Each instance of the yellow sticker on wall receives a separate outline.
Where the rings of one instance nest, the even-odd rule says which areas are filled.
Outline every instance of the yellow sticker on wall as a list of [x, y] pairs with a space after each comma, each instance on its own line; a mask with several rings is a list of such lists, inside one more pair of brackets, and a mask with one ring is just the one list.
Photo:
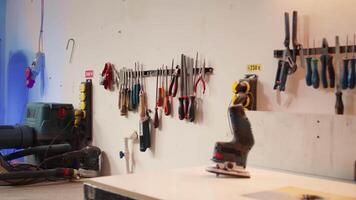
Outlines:
[[248, 72], [261, 71], [262, 65], [260, 64], [248, 64], [247, 66], [247, 70]]

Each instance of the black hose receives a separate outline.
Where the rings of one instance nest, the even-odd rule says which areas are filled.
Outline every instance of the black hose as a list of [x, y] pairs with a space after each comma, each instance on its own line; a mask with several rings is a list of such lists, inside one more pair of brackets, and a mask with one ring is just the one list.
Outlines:
[[4, 156], [4, 159], [8, 161], [11, 160], [35, 154], [37, 155], [41, 154], [43, 155], [48, 149], [48, 153], [54, 154], [58, 154], [67, 152], [72, 150], [72, 146], [69, 144], [57, 144], [53, 145], [46, 145], [33, 147], [21, 150]]

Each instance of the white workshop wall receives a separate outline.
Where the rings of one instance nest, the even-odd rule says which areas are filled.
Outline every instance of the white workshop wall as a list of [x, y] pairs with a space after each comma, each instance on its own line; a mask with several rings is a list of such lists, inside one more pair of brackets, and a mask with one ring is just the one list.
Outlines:
[[[135, 61], [143, 62], [147, 68], [152, 69], [163, 64], [169, 65], [172, 58], [179, 60], [180, 52], [194, 57], [197, 50], [208, 61], [209, 65], [215, 68], [214, 75], [210, 76], [209, 83], [203, 102], [204, 115], [200, 123], [196, 124], [179, 121], [176, 116], [172, 118], [163, 117], [162, 127], [154, 136], [154, 150], [144, 153], [136, 152], [136, 170], [141, 171], [190, 165], [208, 163], [214, 142], [229, 137], [229, 131], [226, 111], [231, 95], [231, 83], [246, 74], [246, 64], [257, 63], [262, 64], [262, 71], [258, 72], [259, 77], [258, 94], [258, 110], [297, 113], [334, 114], [335, 97], [332, 90], [305, 88], [304, 70], [300, 69], [288, 79], [287, 92], [279, 94], [272, 90], [277, 60], [273, 58], [273, 50], [283, 48], [284, 30], [283, 11], [298, 10], [300, 18], [300, 41], [315, 38], [319, 47], [322, 37], [327, 37], [330, 45], [334, 45], [334, 35], [339, 34], [343, 43], [347, 33], [354, 34], [356, 25], [354, 8], [355, 0], [296, 0], [292, 1], [274, 0], [189, 0], [172, 1], [167, 0], [47, 0], [45, 8], [44, 42], [46, 57], [46, 95], [40, 96], [38, 85], [30, 91], [29, 97], [31, 101], [69, 102], [78, 105], [79, 101], [79, 84], [83, 79], [85, 69], [95, 70], [94, 85], [94, 143], [103, 149], [110, 165], [105, 165], [106, 172], [117, 173], [125, 173], [124, 160], [119, 160], [118, 152], [123, 149], [123, 137], [138, 129], [138, 115], [130, 113], [128, 118], [121, 117], [117, 108], [117, 92], [106, 92], [99, 84], [99, 75], [105, 62], [110, 61], [118, 67], [132, 66]], [[31, 61], [37, 49], [37, 41], [40, 18], [40, 0], [7, 0], [6, 58], [14, 51], [21, 49], [25, 51]], [[355, 114], [355, 91], [344, 93], [345, 114]], [[69, 38], [74, 38], [76, 42], [73, 63], [69, 63], [69, 51], [65, 51], [66, 43]], [[154, 108], [154, 79], [147, 79], [149, 95], [149, 107]], [[292, 127], [306, 137], [307, 130], [315, 125]], [[277, 125], [270, 131], [277, 132], [288, 130], [288, 124], [282, 129]], [[274, 166], [261, 159], [256, 164]], [[269, 144], [283, 143], [282, 139], [277, 138]], [[265, 148], [256, 146], [256, 152], [261, 151]], [[305, 23], [309, 19], [309, 28], [305, 28]], [[310, 115], [317, 119], [320, 115]], [[258, 121], [262, 117], [250, 120]], [[266, 118], [271, 116], [266, 112]], [[294, 119], [294, 114], [288, 114]]]

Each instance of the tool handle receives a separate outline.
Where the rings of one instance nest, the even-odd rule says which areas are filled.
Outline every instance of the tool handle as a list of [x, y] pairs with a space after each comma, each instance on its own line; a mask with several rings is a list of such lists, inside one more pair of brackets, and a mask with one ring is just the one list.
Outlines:
[[297, 39], [297, 11], [293, 11], [292, 22], [292, 42], [293, 48], [292, 57], [294, 62], [296, 62], [298, 44]]
[[132, 107], [134, 110], [137, 106], [137, 102], [136, 104], [137, 100], [137, 95], [136, 97], [137, 93], [137, 86], [136, 83], [133, 87], [132, 94]]
[[151, 131], [150, 124], [150, 119], [151, 118], [147, 117], [144, 120], [140, 120], [140, 135], [139, 133], [140, 140], [139, 138], [140, 144], [140, 151], [142, 152], [146, 152], [144, 151], [148, 150], [146, 149], [151, 147], [151, 139], [150, 134], [151, 136], [150, 129]]
[[122, 112], [120, 112], [121, 116], [123, 116], [127, 115], [127, 98], [126, 89], [123, 89], [121, 95], [121, 107], [120, 111]]
[[281, 69], [282, 69], [283, 61], [279, 60], [278, 65], [278, 67], [276, 73], [275, 81], [273, 89], [275, 90], [279, 87], [280, 83]]
[[184, 97], [180, 96], [182, 97], [179, 97], [179, 106], [178, 111], [179, 119], [182, 120], [184, 119]]
[[154, 117], [154, 121], [153, 122], [154, 128], [158, 128], [159, 126], [158, 110], [157, 106], [156, 105], [155, 110]]
[[164, 99], [164, 112], [166, 116], [170, 115], [171, 111], [170, 96], [166, 95]]
[[309, 57], [307, 58], [306, 59], [306, 65], [307, 63], [306, 70], [306, 78], [305, 76], [306, 84], [307, 86], [311, 86], [312, 84], [312, 59], [313, 58]]
[[328, 58], [329, 60], [328, 55], [322, 55], [320, 56], [321, 66], [321, 80], [323, 88], [327, 88], [328, 86], [327, 76], [327, 72]]
[[194, 122], [195, 120], [195, 96], [190, 96], [190, 102], [188, 112], [188, 119], [190, 122]]
[[284, 45], [285, 47], [289, 47], [290, 41], [290, 28], [289, 17], [289, 13], [287, 12], [284, 13], [285, 23], [285, 36]]
[[129, 111], [133, 110], [133, 93], [130, 89], [128, 92], [128, 110], [131, 110]]
[[139, 105], [140, 99], [139, 95], [140, 97], [141, 85], [139, 84], [137, 84], [137, 87], [135, 95], [135, 100], [136, 100], [135, 104], [136, 106]]
[[356, 74], [355, 69], [356, 59], [351, 59], [350, 62], [350, 70], [348, 80], [348, 85], [350, 89], [356, 88], [355, 87], [355, 72]]
[[157, 105], [158, 107], [162, 107], [163, 106], [164, 98], [164, 90], [161, 86], [161, 88], [159, 88], [159, 96], [157, 101]]
[[285, 91], [285, 87], [287, 80], [288, 73], [290, 66], [288, 62], [283, 62], [280, 76], [279, 81], [280, 79], [279, 86], [279, 90], [281, 91]]
[[189, 101], [189, 97], [187, 96], [185, 97], [184, 98], [184, 115], [185, 119], [188, 119], [188, 115]]
[[344, 59], [343, 62], [343, 68], [341, 78], [341, 85], [342, 89], [347, 89], [348, 85], [348, 65], [350, 60], [348, 59]]
[[121, 90], [123, 89], [120, 89], [118, 97], [118, 108], [121, 109], [122, 101], [121, 97], [122, 93]]
[[342, 92], [340, 91], [338, 91], [334, 94], [336, 95], [336, 99], [335, 110], [336, 114], [342, 115], [344, 112], [344, 107], [342, 99]]
[[318, 70], [318, 60], [315, 58], [313, 58], [312, 61], [312, 82], [313, 88], [317, 89], [318, 87], [319, 89], [320, 81]]
[[169, 96], [174, 97], [176, 96], [177, 92], [178, 81], [178, 77], [177, 76], [173, 76], [172, 80], [171, 80], [168, 92]]
[[139, 115], [141, 119], [145, 119], [144, 118], [146, 115], [145, 105], [146, 99], [145, 101], [146, 96], [145, 98], [145, 94], [144, 92], [140, 92], [139, 97], [140, 101], [139, 99], [139, 105], [138, 109]]
[[333, 64], [333, 57], [331, 56], [329, 56], [328, 63], [328, 72], [329, 78], [330, 88], [334, 88], [335, 86], [335, 72]]

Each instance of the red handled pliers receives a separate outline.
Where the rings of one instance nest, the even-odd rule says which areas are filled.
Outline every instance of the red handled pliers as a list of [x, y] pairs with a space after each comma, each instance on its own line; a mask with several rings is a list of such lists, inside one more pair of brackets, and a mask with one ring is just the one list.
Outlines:
[[194, 85], [194, 93], [196, 93], [199, 82], [201, 82], [203, 89], [203, 94], [204, 94], [206, 89], [205, 78], [205, 59], [203, 65], [202, 69], [200, 69], [199, 77], [198, 78]]

